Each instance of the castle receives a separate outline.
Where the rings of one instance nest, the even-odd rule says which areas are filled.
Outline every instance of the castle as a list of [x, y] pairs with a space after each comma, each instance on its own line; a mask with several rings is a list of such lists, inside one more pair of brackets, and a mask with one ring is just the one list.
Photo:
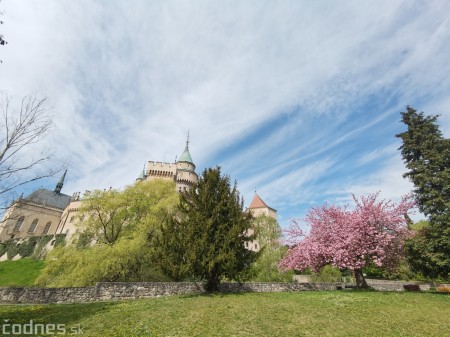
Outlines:
[[[82, 200], [78, 191], [71, 196], [61, 193], [67, 173], [67, 169], [53, 191], [41, 188], [33, 192], [27, 197], [21, 197], [12, 203], [6, 211], [1, 223], [0, 242], [15, 239], [24, 239], [32, 237], [64, 235], [67, 239], [77, 231], [76, 222], [80, 220], [79, 212]], [[175, 181], [177, 191], [182, 192], [191, 189], [198, 181], [198, 174], [194, 171], [196, 167], [189, 152], [189, 134], [185, 148], [179, 159], [172, 163], [148, 161], [136, 181], [160, 179]], [[266, 215], [276, 219], [276, 210], [269, 207], [256, 193], [248, 209], [255, 216]], [[260, 250], [259, 243], [255, 240], [247, 243], [247, 248], [256, 251]], [[51, 240], [50, 245], [54, 244], [55, 240]], [[5, 259], [6, 254], [0, 258]], [[252, 230], [247, 234], [253, 234]]]
[[148, 161], [146, 166], [136, 181], [160, 179], [175, 180], [177, 190], [180, 192], [185, 191], [189, 189], [198, 182], [198, 176], [194, 169], [196, 168], [189, 151], [189, 133], [185, 148], [179, 159], [172, 163]]

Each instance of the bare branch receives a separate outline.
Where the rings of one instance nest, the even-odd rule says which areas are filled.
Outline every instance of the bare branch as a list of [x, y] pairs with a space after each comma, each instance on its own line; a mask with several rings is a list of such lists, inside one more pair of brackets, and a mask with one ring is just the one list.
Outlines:
[[51, 110], [47, 104], [47, 99], [33, 95], [25, 96], [18, 107], [14, 108], [12, 104], [12, 98], [5, 92], [0, 92], [0, 196], [28, 183], [52, 176], [62, 169], [51, 169], [46, 172], [41, 172], [40, 168], [50, 160], [52, 156], [48, 154], [36, 154], [30, 156], [29, 151], [33, 149], [32, 146], [42, 140], [49, 132], [52, 126], [52, 117]]

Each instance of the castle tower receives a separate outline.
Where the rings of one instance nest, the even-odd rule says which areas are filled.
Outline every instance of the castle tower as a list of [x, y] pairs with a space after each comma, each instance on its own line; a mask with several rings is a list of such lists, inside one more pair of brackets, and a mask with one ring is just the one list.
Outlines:
[[268, 206], [259, 196], [255, 191], [255, 193], [254, 197], [248, 209], [255, 217], [257, 217], [261, 215], [264, 215], [277, 219], [277, 211], [274, 209]]
[[181, 192], [184, 191], [189, 190], [192, 186], [198, 182], [198, 176], [195, 171], [195, 165], [190, 154], [189, 149], [189, 132], [188, 134], [185, 148], [182, 154], [176, 163], [176, 183], [177, 191]]
[[[266, 216], [270, 217], [276, 220], [277, 218], [277, 211], [266, 204], [259, 196], [255, 190], [255, 194], [251, 203], [249, 207], [248, 206], [248, 211], [255, 217]], [[255, 240], [247, 242], [245, 247], [250, 250], [258, 252], [261, 248], [261, 244], [257, 238]], [[247, 235], [253, 235], [255, 231], [254, 227], [247, 230]]]
[[182, 192], [190, 189], [195, 184], [198, 182], [198, 177], [195, 171], [195, 165], [192, 160], [189, 150], [189, 133], [188, 135], [185, 148], [179, 159], [172, 163], [149, 161], [140, 176], [135, 181], [162, 179], [175, 181], [177, 191]]

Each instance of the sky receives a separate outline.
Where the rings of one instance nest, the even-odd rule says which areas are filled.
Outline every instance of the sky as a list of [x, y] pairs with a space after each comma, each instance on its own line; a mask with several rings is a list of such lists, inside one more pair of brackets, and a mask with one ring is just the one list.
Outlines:
[[[54, 155], [51, 165], [67, 162], [68, 172], [62, 193], [126, 186], [134, 182], [147, 160], [172, 162], [183, 152], [188, 130], [190, 134], [190, 152], [199, 174], [207, 167], [221, 166], [222, 172], [237, 182], [247, 207], [256, 192], [270, 206], [278, 210], [278, 221], [284, 228], [293, 219], [304, 217], [309, 208], [324, 204], [344, 204], [352, 201], [352, 193], [358, 196], [378, 192], [381, 197], [395, 201], [411, 191], [412, 185], [401, 176], [406, 171], [398, 148], [402, 144], [394, 135], [407, 129], [400, 121], [400, 113], [409, 105], [428, 114], [440, 114], [439, 123], [445, 136], [450, 137], [450, 1], [379, 0], [375, 1], [183, 1], [3, 0], [0, 4], [3, 24], [0, 30], [9, 44], [0, 47], [0, 90], [8, 93], [17, 104], [24, 95], [34, 94], [47, 97], [53, 113], [54, 129], [28, 155], [50, 149]], [[42, 187], [53, 189], [59, 177], [39, 182]]]

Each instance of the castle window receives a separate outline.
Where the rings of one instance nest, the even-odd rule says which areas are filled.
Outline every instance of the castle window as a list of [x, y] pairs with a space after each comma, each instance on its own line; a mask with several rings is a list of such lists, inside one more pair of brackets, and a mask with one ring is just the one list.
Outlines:
[[35, 230], [39, 220], [37, 218], [35, 219], [34, 219], [28, 230], [28, 233], [34, 233]]
[[74, 220], [75, 218], [76, 217], [72, 216], [69, 221], [71, 224]]
[[49, 230], [51, 226], [51, 222], [49, 222], [45, 225], [42, 235], [44, 235], [48, 234]]
[[24, 221], [25, 217], [24, 216], [20, 216], [22, 217], [19, 217], [13, 229], [13, 231], [17, 232], [18, 231], [19, 231]]

